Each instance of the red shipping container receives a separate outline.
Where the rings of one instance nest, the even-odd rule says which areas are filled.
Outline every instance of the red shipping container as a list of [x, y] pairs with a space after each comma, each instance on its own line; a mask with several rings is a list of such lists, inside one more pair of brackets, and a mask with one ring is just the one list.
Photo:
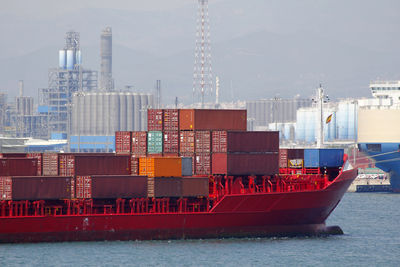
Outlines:
[[210, 175], [211, 173], [211, 155], [208, 153], [200, 153], [195, 155], [195, 164], [194, 173], [197, 175]]
[[117, 131], [115, 134], [115, 147], [116, 153], [121, 154], [127, 154], [131, 153], [131, 151], [132, 143], [131, 145], [132, 139], [132, 133], [128, 131]]
[[59, 154], [59, 175], [62, 176], [74, 176], [75, 174], [75, 156], [72, 154]]
[[295, 167], [290, 164], [289, 165], [289, 161], [294, 160], [296, 160], [296, 162], [301, 163], [304, 161], [304, 149], [279, 149], [279, 167], [282, 168]]
[[27, 153], [0, 153], [0, 158], [23, 158], [27, 157]]
[[209, 178], [207, 177], [183, 177], [182, 180], [182, 197], [197, 197], [201, 196], [206, 197], [209, 195]]
[[279, 170], [278, 153], [259, 154], [241, 153], [230, 154], [224, 153], [212, 153], [212, 173], [215, 174], [238, 175], [270, 175], [277, 174]]
[[227, 131], [212, 131], [212, 152], [215, 153], [226, 153], [227, 151]]
[[12, 177], [12, 200], [48, 200], [69, 199], [74, 196], [71, 184], [72, 186], [73, 177], [49, 176], [23, 176], [19, 177]]
[[214, 109], [210, 110], [206, 109], [181, 109], [179, 112], [179, 120], [180, 130], [226, 130], [247, 131], [247, 110], [230, 110]]
[[91, 176], [76, 176], [76, 193], [75, 191], [76, 198], [83, 198], [85, 199], [92, 198], [92, 180]]
[[131, 158], [131, 175], [138, 175], [139, 171], [139, 158], [134, 155], [132, 155]]
[[227, 152], [247, 152], [251, 153], [258, 152], [279, 152], [279, 131], [253, 131], [251, 132], [227, 132]]
[[195, 153], [211, 153], [211, 132], [209, 131], [195, 131]]
[[11, 177], [0, 177], [0, 200], [11, 200], [12, 198], [12, 181]]
[[149, 177], [148, 180], [148, 197], [181, 197], [182, 195], [182, 178], [180, 177]]
[[42, 160], [43, 158], [43, 169], [42, 167], [43, 176], [57, 176], [58, 174], [58, 154], [56, 153], [43, 153]]
[[193, 131], [180, 131], [180, 153], [194, 153], [195, 151], [195, 135]]
[[164, 131], [163, 136], [164, 134], [163, 151], [166, 153], [178, 153], [179, 151], [179, 131]]
[[132, 132], [132, 148], [131, 150], [132, 154], [139, 156], [145, 156], [147, 152], [147, 132], [143, 131], [136, 131]]
[[98, 156], [74, 155], [75, 161], [75, 175], [85, 176], [92, 175], [130, 175], [131, 171], [131, 155], [106, 155]]
[[27, 158], [36, 158], [38, 161], [37, 175], [40, 176], [42, 175], [42, 153], [28, 153], [27, 156]]
[[91, 188], [92, 198], [97, 199], [105, 199], [110, 198], [114, 199], [119, 198], [140, 198], [147, 197], [147, 176], [92, 176], [91, 183], [92, 181]]
[[37, 159], [29, 158], [2, 158], [4, 159], [0, 159], [0, 176], [36, 176], [38, 171], [38, 161]]
[[163, 110], [161, 109], [148, 109], [147, 128], [148, 131], [162, 131], [163, 129]]
[[177, 109], [164, 109], [163, 112], [163, 122], [164, 122], [163, 126], [163, 130], [166, 131], [179, 131], [179, 110]]

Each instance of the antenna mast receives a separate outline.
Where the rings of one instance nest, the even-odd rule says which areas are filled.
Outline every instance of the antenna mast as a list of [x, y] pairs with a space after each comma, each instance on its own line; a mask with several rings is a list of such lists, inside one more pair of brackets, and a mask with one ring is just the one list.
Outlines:
[[201, 98], [201, 107], [204, 108], [204, 98], [206, 94], [211, 94], [213, 90], [212, 87], [212, 76], [211, 57], [210, 34], [210, 28], [208, 10], [208, 0], [198, 0], [197, 24], [196, 31], [195, 56], [194, 62], [193, 85], [193, 104], [198, 94]]

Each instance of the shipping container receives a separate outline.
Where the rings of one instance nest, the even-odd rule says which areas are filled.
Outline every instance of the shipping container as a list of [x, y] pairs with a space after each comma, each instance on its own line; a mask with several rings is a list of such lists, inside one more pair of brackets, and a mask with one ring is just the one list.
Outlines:
[[147, 132], [143, 131], [135, 131], [133, 132], [132, 133], [132, 144], [131, 153], [137, 156], [145, 156], [147, 152]]
[[212, 131], [212, 152], [215, 153], [226, 153], [227, 151], [227, 131]]
[[180, 177], [149, 177], [148, 180], [148, 197], [156, 197], [154, 198], [163, 197], [181, 197], [182, 195], [182, 178]]
[[35, 158], [3, 158], [1, 159], [0, 160], [0, 176], [36, 176], [38, 171], [38, 160]]
[[212, 153], [212, 173], [215, 174], [238, 175], [270, 175], [277, 174], [279, 170], [278, 153], [268, 153], [263, 154], [239, 153], [230, 154], [226, 153]]
[[161, 109], [148, 109], [147, 126], [148, 131], [162, 131], [163, 129], [163, 110]]
[[11, 200], [12, 198], [12, 181], [11, 177], [7, 176], [2, 176], [4, 177], [0, 177], [0, 200]]
[[76, 186], [75, 187], [75, 194], [76, 198], [83, 199], [88, 199], [92, 198], [92, 177], [90, 176], [76, 176], [75, 182]]
[[164, 153], [178, 153], [179, 151], [179, 131], [164, 131], [164, 135], [163, 150]]
[[59, 154], [58, 158], [59, 166], [59, 171], [58, 171], [60, 176], [75, 176], [75, 156], [72, 154]]
[[[195, 161], [195, 154], [193, 153], [188, 152], [184, 153], [180, 153], [180, 155], [182, 159], [185, 158], [190, 158], [192, 163], [191, 164], [192, 168], [191, 166], [192, 176], [194, 173], [196, 164]], [[183, 165], [183, 160], [182, 163]], [[183, 173], [182, 175], [184, 175]], [[186, 171], [185, 172], [186, 174]]]
[[38, 162], [37, 169], [37, 174], [35, 175], [41, 176], [42, 174], [42, 153], [28, 153], [27, 156], [27, 158], [36, 158]]
[[22, 176], [20, 177], [12, 177], [12, 200], [50, 200], [69, 199], [74, 196], [73, 189], [73, 182], [72, 184], [73, 177], [49, 176]]
[[179, 110], [177, 109], [164, 109], [163, 112], [163, 130], [166, 131], [179, 131]]
[[170, 157], [166, 158], [167, 157], [157, 157], [159, 158], [151, 157], [141, 157], [139, 160], [139, 175], [143, 176], [156, 177], [182, 177], [182, 169], [181, 158], [179, 157], [174, 158]]
[[0, 158], [25, 158], [27, 157], [27, 153], [0, 153]]
[[211, 132], [209, 131], [195, 131], [195, 153], [211, 153]]
[[131, 153], [132, 143], [131, 145], [132, 139], [132, 133], [129, 131], [117, 131], [115, 134], [115, 149], [116, 153], [121, 154], [129, 154]]
[[180, 153], [194, 153], [195, 151], [195, 135], [193, 131], [180, 131]]
[[182, 176], [192, 176], [193, 174], [193, 157], [182, 157]]
[[226, 130], [247, 131], [247, 110], [226, 110], [218, 109], [220, 110], [211, 109], [213, 110], [203, 109], [180, 109], [179, 112], [179, 120], [180, 130]]
[[147, 143], [147, 150], [148, 154], [159, 154], [163, 152], [163, 133], [160, 131], [150, 131], [148, 132]]
[[59, 170], [60, 176], [70, 176], [77, 175], [81, 176], [94, 175], [129, 175], [131, 172], [131, 155], [126, 155], [104, 154], [103, 155], [97, 154], [93, 154], [78, 153], [74, 154], [59, 154]]
[[339, 167], [343, 165], [343, 161], [344, 151], [343, 149], [304, 149], [304, 167], [308, 168], [325, 167]]
[[164, 153], [163, 152], [162, 157], [179, 157], [179, 153]]
[[139, 158], [135, 155], [131, 155], [131, 175], [138, 175], [139, 173]]
[[282, 168], [298, 168], [303, 166], [304, 160], [304, 149], [279, 149], [279, 167]]
[[97, 199], [105, 199], [128, 198], [142, 198], [147, 197], [147, 176], [91, 176], [91, 187], [92, 198]]
[[75, 155], [75, 175], [80, 175], [84, 176], [89, 175], [130, 175], [131, 171], [131, 155], [123, 155], [95, 156]]
[[183, 177], [182, 180], [182, 197], [208, 197], [209, 193], [209, 181], [208, 177]]
[[43, 176], [57, 176], [58, 174], [58, 154], [56, 153], [43, 153]]
[[210, 175], [211, 173], [211, 154], [207, 153], [196, 153], [195, 156], [195, 166], [194, 173], [197, 175]]
[[213, 131], [212, 136], [212, 143], [213, 153], [222, 153], [229, 152], [233, 153], [240, 152], [246, 152], [250, 153], [261, 152], [278, 152], [279, 148], [279, 132], [275, 131], [249, 131], [245, 132], [231, 131]]

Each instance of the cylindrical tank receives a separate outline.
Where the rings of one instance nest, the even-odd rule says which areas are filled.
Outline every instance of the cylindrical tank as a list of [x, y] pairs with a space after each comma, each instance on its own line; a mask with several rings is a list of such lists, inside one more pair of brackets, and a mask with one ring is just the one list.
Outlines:
[[91, 93], [90, 96], [90, 101], [91, 105], [90, 110], [91, 115], [90, 118], [90, 134], [92, 135], [96, 135], [96, 129], [98, 121], [97, 107], [98, 105], [97, 98], [97, 94], [93, 93]]
[[78, 126], [79, 120], [78, 121], [79, 103], [79, 97], [75, 94], [74, 93], [72, 100], [72, 120], [71, 124], [72, 126], [72, 130], [71, 128], [72, 135], [77, 135], [79, 124]]
[[74, 69], [75, 59], [74, 50], [67, 50], [66, 55], [66, 69], [70, 70]]
[[105, 134], [104, 123], [105, 118], [104, 117], [104, 112], [103, 95], [101, 94], [96, 94], [97, 102], [97, 108], [96, 112], [97, 114], [97, 118], [96, 133], [100, 133]]
[[76, 52], [76, 57], [75, 61], [77, 65], [78, 64], [81, 65], [82, 63], [82, 57], [81, 52], [82, 51], [78, 50]]
[[317, 119], [316, 112], [314, 109], [309, 109], [311, 110], [306, 110], [305, 115], [305, 124], [306, 122], [305, 129], [305, 141], [308, 142], [315, 142], [316, 138], [315, 128]]
[[90, 134], [90, 130], [91, 124], [90, 125], [91, 116], [90, 111], [91, 113], [91, 99], [89, 95], [86, 95], [84, 98], [84, 128], [83, 132], [85, 135], [89, 135]]
[[120, 125], [118, 130], [121, 131], [126, 131], [127, 129], [127, 99], [128, 95], [125, 93], [120, 93], [119, 95], [119, 99], [120, 105], [119, 103], [120, 116], [119, 114]]
[[103, 99], [104, 111], [104, 127], [106, 135], [111, 135], [112, 133], [110, 123], [110, 101], [111, 101], [110, 97], [110, 93], [104, 93], [106, 94], [102, 94]]
[[353, 103], [349, 103], [348, 106], [348, 139], [350, 140], [354, 140], [355, 138], [355, 130], [357, 123], [357, 116], [356, 105]]
[[141, 113], [140, 109], [141, 105], [141, 100], [140, 95], [135, 93], [134, 96], [134, 113], [133, 111], [134, 117], [134, 129], [135, 131], [139, 131], [141, 126], [141, 121], [140, 119]]
[[134, 109], [134, 98], [132, 93], [129, 93], [131, 94], [127, 95], [127, 131], [133, 131], [134, 129], [134, 115], [133, 117]]
[[59, 68], [64, 69], [66, 68], [66, 51], [64, 50], [59, 50]]
[[349, 108], [348, 103], [344, 102], [340, 102], [338, 105], [337, 120], [337, 125], [338, 139], [347, 140], [348, 138], [348, 127], [349, 123], [348, 120], [349, 114], [348, 116], [349, 110]]
[[120, 109], [118, 108], [120, 104], [119, 99], [118, 93], [112, 93], [110, 94], [111, 100], [111, 104], [110, 108], [111, 118], [112, 119], [111, 122], [110, 120], [112, 133], [114, 133], [120, 129], [120, 119], [119, 121], [120, 115]]
[[148, 130], [146, 129], [147, 125], [147, 116], [148, 102], [148, 98], [146, 94], [141, 94], [141, 104], [140, 108], [141, 112], [140, 121], [141, 119], [141, 124], [140, 131]]
[[296, 114], [297, 118], [295, 129], [295, 132], [296, 140], [301, 141], [305, 141], [305, 110], [303, 109], [299, 109]]

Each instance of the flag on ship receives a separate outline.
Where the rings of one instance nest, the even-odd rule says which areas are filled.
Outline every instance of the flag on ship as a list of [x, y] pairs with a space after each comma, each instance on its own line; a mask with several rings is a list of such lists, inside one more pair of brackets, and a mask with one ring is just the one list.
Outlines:
[[333, 114], [331, 114], [327, 117], [326, 122], [326, 124], [330, 123], [332, 119]]

